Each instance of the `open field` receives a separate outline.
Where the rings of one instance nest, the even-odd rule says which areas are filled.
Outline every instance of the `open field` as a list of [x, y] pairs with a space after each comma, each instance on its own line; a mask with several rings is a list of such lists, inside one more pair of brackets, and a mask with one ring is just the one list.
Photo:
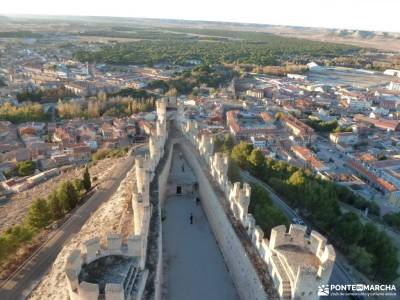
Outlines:
[[[73, 168], [61, 174], [26, 191], [12, 195], [9, 201], [4, 204], [0, 205], [0, 232], [14, 225], [22, 222], [33, 200], [39, 197], [45, 197], [51, 193], [62, 181], [71, 180], [75, 178], [81, 178], [82, 176], [83, 169], [79, 168]], [[122, 159], [120, 158], [116, 159], [106, 159], [98, 161], [96, 164], [90, 167], [91, 178], [97, 177], [97, 181], [93, 184], [98, 184], [105, 181], [109, 172], [113, 170], [114, 166]]]
[[369, 88], [378, 86], [382, 86], [386, 85], [390, 83], [391, 77], [384, 75], [380, 73], [372, 73], [368, 72], [358, 71], [354, 69], [333, 67], [327, 67], [320, 71], [313, 70], [307, 73], [308, 79], [314, 82], [328, 85], [332, 86], [341, 85], [351, 85], [357, 88]]

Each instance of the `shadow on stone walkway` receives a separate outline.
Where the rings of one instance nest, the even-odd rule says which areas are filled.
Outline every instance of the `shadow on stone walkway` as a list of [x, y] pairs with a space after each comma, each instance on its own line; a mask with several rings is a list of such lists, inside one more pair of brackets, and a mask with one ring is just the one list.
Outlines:
[[[196, 205], [195, 197], [191, 195], [182, 195], [180, 196], [172, 196], [166, 199], [165, 203], [166, 219], [163, 223], [163, 232], [164, 262], [166, 266], [165, 276], [167, 293], [167, 299], [172, 300], [222, 300], [226, 299], [232, 300], [239, 299], [231, 278], [206, 217], [200, 205]], [[193, 224], [191, 225], [189, 219], [190, 213], [193, 213]]]

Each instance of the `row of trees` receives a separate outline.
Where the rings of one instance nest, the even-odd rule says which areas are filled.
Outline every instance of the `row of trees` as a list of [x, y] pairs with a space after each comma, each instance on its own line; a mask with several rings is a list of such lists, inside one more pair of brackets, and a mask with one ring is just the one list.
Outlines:
[[74, 94], [66, 89], [64, 86], [62, 86], [57, 88], [51, 89], [37, 89], [33, 91], [31, 91], [25, 90], [17, 94], [17, 98], [19, 102], [36, 102], [40, 103], [55, 102], [59, 99], [63, 99], [72, 97]]
[[66, 119], [70, 118], [81, 117], [83, 114], [81, 103], [76, 101], [63, 101], [59, 99], [57, 104], [57, 108], [58, 114], [61, 118], [66, 118]]
[[132, 96], [120, 96], [118, 94], [104, 100], [97, 97], [93, 97], [87, 101], [87, 105], [86, 107], [79, 102], [73, 101], [59, 101], [57, 105], [58, 115], [62, 118], [74, 118], [78, 117], [89, 118], [96, 118], [101, 116], [118, 117], [122, 117], [141, 112], [146, 112], [154, 110], [155, 102], [154, 98], [132, 98]]
[[6, 120], [15, 123], [19, 123], [31, 121], [44, 121], [48, 119], [48, 117], [45, 113], [41, 104], [35, 103], [25, 102], [21, 105], [17, 106], [7, 102], [0, 106], [0, 120]]
[[0, 37], [3, 38], [39, 38], [44, 36], [41, 33], [29, 31], [23, 30], [25, 31], [6, 31], [0, 32]]
[[320, 231], [329, 237], [330, 241], [347, 256], [354, 266], [374, 280], [387, 283], [391, 282], [398, 277], [397, 270], [399, 264], [397, 256], [397, 250], [393, 243], [385, 232], [381, 231], [375, 226], [371, 224], [363, 224], [355, 213], [341, 213], [339, 201], [360, 206], [364, 205], [370, 208], [374, 213], [379, 214], [379, 209], [374, 205], [370, 204], [356, 196], [348, 189], [331, 182], [322, 180], [314, 176], [310, 170], [298, 169], [282, 161], [275, 161], [271, 159], [266, 159], [260, 150], [254, 149], [249, 143], [241, 142], [233, 148], [231, 157], [239, 166], [270, 185], [290, 206], [295, 208]]
[[59, 220], [76, 207], [82, 200], [85, 193], [91, 189], [91, 181], [89, 172], [87, 166], [84, 171], [82, 179], [75, 179], [71, 181], [66, 181], [60, 184], [46, 199], [42, 198], [35, 199], [32, 203], [26, 216], [22, 224], [15, 225], [0, 234], [0, 264], [5, 263], [9, 257], [14, 256], [19, 248], [29, 242], [42, 230], [47, 227], [53, 222]]
[[304, 73], [308, 71], [308, 69], [307, 65], [289, 64], [285, 64], [287, 65], [279, 66], [262, 66], [254, 67], [252, 70], [253, 73], [260, 73], [273, 75], [278, 76], [285, 76], [289, 73], [293, 73], [300, 74]]
[[249, 208], [249, 212], [254, 216], [257, 225], [261, 227], [263, 231], [267, 234], [276, 226], [280, 225], [284, 225], [288, 226], [290, 223], [289, 219], [274, 205], [267, 191], [261, 186], [257, 184], [251, 184], [251, 198]]
[[[79, 101], [71, 100], [63, 100], [59, 99], [57, 105], [57, 109], [59, 117], [64, 118], [74, 118], [78, 117], [89, 118], [96, 118], [102, 116], [121, 117], [128, 116], [134, 113], [145, 112], [154, 110], [155, 104], [155, 99], [151, 97], [144, 91], [132, 89], [126, 89], [114, 94], [89, 98], [84, 104]], [[10, 121], [14, 123], [19, 123], [33, 121], [49, 121], [50, 115], [45, 113], [41, 103], [24, 102], [17, 106], [10, 103], [6, 103], [0, 106], [0, 119]], [[134, 98], [133, 95], [145, 95], [145, 98]]]

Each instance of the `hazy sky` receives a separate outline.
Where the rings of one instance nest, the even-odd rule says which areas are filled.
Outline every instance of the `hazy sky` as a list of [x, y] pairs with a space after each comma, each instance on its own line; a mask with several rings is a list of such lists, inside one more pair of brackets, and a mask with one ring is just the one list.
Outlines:
[[391, 31], [400, 32], [400, 0], [196, 0], [80, 0], [2, 0], [0, 14], [30, 14], [63, 15], [117, 16], [126, 17], [161, 18], [241, 22], [322, 27]]

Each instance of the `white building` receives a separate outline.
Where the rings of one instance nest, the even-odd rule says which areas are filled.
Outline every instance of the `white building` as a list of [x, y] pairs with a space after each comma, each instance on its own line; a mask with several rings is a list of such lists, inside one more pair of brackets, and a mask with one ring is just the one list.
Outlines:
[[287, 77], [291, 79], [303, 81], [307, 80], [308, 77], [305, 75], [297, 74], [293, 74], [289, 73], [288, 72]]
[[396, 92], [400, 92], [400, 81], [391, 81], [388, 87], [389, 90], [392, 91]]
[[400, 70], [390, 69], [388, 69], [383, 72], [384, 75], [395, 76], [400, 77]]
[[352, 132], [341, 132], [339, 133], [331, 133], [330, 136], [330, 141], [333, 143], [338, 144], [353, 145], [357, 143], [358, 141], [358, 135]]
[[307, 67], [311, 70], [320, 70], [322, 69], [319, 65], [314, 62], [311, 62], [307, 64]]

